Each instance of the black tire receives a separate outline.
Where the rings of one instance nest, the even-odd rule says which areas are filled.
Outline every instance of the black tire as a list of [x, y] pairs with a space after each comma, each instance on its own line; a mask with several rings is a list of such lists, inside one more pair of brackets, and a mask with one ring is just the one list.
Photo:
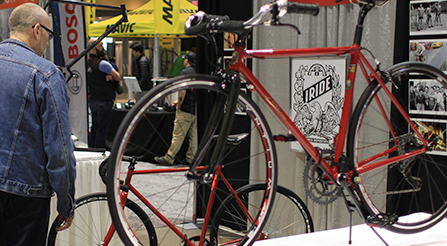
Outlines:
[[[109, 160], [108, 183], [109, 206], [114, 223], [121, 238], [128, 246], [137, 244], [121, 210], [120, 199], [122, 184], [127, 178], [129, 161], [133, 161], [136, 169], [162, 169], [153, 159], [144, 159], [149, 154], [164, 155], [170, 145], [170, 139], [157, 138], [164, 134], [159, 126], [155, 126], [151, 121], [151, 115], [161, 112], [152, 113], [158, 103], [181, 90], [191, 89], [198, 95], [206, 97], [220, 97], [227, 98], [228, 92], [223, 88], [221, 79], [213, 76], [205, 75], [191, 75], [177, 77], [160, 84], [147, 93], [126, 115], [115, 137]], [[262, 227], [267, 219], [274, 197], [277, 180], [277, 170], [276, 151], [271, 132], [264, 116], [255, 103], [245, 93], [239, 92], [237, 108], [245, 115], [236, 115], [230, 135], [242, 135], [248, 133], [242, 140], [234, 142], [225, 146], [226, 150], [221, 159], [222, 170], [232, 174], [227, 176], [233, 190], [247, 184], [263, 182], [271, 185], [265, 191], [265, 200], [262, 208], [264, 212], [257, 217], [259, 223], [248, 231], [240, 245], [250, 245], [261, 232]], [[141, 192], [144, 197], [174, 225], [182, 225], [194, 223], [200, 228], [200, 223], [196, 223], [195, 217], [204, 218], [204, 210], [207, 206], [208, 198], [205, 194], [211, 190], [210, 184], [206, 182], [197, 185], [197, 181], [188, 179], [185, 174], [189, 167], [169, 166], [170, 172], [154, 173], [137, 176], [133, 174], [131, 182], [132, 187]], [[213, 147], [213, 141], [201, 148], [201, 142], [195, 156], [200, 156], [199, 166], [208, 166], [207, 159]], [[173, 235], [166, 232], [165, 236], [159, 235], [159, 245], [170, 245], [175, 244], [172, 240], [181, 239], [177, 235]], [[214, 204], [219, 204], [229, 193], [223, 182], [219, 182], [218, 193]], [[153, 133], [155, 138], [147, 140], [144, 146], [138, 141], [142, 140], [137, 131], [142, 128]], [[191, 232], [183, 226], [177, 226], [182, 234], [195, 239], [199, 238], [200, 231]], [[146, 207], [140, 199], [136, 197], [134, 192], [130, 189], [127, 196], [142, 207]], [[152, 221], [156, 227], [167, 226], [147, 210]], [[238, 124], [247, 124], [248, 132], [239, 132]], [[218, 130], [223, 127], [219, 126], [210, 128], [214, 131], [210, 136], [219, 135]], [[162, 149], [160, 153], [151, 153], [154, 146]], [[226, 109], [225, 105], [213, 112], [221, 113]], [[173, 122], [165, 122], [163, 126], [171, 126]], [[181, 163], [180, 158], [173, 163]], [[243, 174], [242, 170], [246, 170], [247, 175]], [[254, 144], [258, 148], [251, 148]], [[216, 205], [212, 209], [218, 209]]]
[[[292, 191], [284, 187], [278, 185], [274, 203], [268, 222], [264, 226], [259, 240], [314, 232], [313, 220], [307, 207], [300, 197]], [[229, 195], [222, 203], [219, 207], [213, 219], [210, 235], [210, 241], [212, 246], [222, 244], [221, 238], [230, 239], [236, 241], [239, 239], [239, 235], [246, 230], [248, 218], [241, 209], [234, 195]], [[242, 187], [235, 191], [237, 195], [251, 214], [259, 210], [260, 199], [264, 190], [266, 189], [266, 184], [250, 184]]]
[[[93, 193], [81, 197], [76, 200], [75, 217], [71, 226], [66, 230], [58, 232], [55, 229], [58, 223], [56, 218], [53, 223], [49, 232], [47, 243], [48, 246], [61, 245], [102, 245], [112, 222], [111, 218], [108, 211], [107, 202], [107, 195], [104, 193]], [[133, 228], [141, 241], [144, 245], [157, 246], [157, 239], [155, 229], [146, 213], [136, 204], [129, 199], [126, 204], [128, 219], [132, 221]], [[115, 232], [108, 245], [124, 245]]]
[[[421, 88], [426, 85], [435, 89], [440, 88], [439, 93], [444, 93], [447, 89], [447, 77], [443, 72], [427, 64], [411, 62], [406, 62], [394, 66], [385, 71], [387, 78], [391, 78], [394, 84], [388, 83], [388, 88], [394, 88], [394, 94], [398, 102], [409, 114], [424, 139], [434, 148], [430, 151], [424, 151], [423, 140], [412, 129], [410, 132], [410, 125], [402, 116], [395, 105], [391, 106], [390, 101], [377, 81], [372, 81], [360, 98], [353, 114], [348, 137], [348, 154], [359, 175], [353, 180], [358, 186], [357, 192], [364, 205], [372, 214], [370, 222], [385, 226], [390, 230], [401, 233], [412, 233], [422, 231], [429, 228], [444, 218], [447, 213], [447, 191], [444, 187], [447, 183], [447, 163], [444, 157], [438, 154], [445, 152], [445, 138], [446, 122], [445, 97], [437, 108], [420, 110], [425, 103], [418, 99], [420, 106], [414, 103], [418, 94], [414, 87]], [[392, 160], [391, 164], [377, 168], [372, 171], [367, 169], [378, 162]], [[393, 161], [395, 157], [407, 157], [403, 160]], [[435, 107], [433, 103], [427, 103], [428, 107]], [[388, 155], [378, 155], [387, 150]], [[383, 105], [383, 114], [380, 110], [379, 105]], [[401, 88], [396, 91], [395, 87]], [[427, 130], [427, 134], [422, 133]]]

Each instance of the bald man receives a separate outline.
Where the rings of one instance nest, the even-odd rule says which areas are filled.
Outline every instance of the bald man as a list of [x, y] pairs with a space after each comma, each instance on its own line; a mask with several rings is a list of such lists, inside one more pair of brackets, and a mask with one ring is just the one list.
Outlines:
[[53, 36], [51, 19], [41, 7], [31, 2], [16, 7], [12, 12], [8, 23], [10, 38], [0, 43], [0, 83], [3, 87], [0, 91], [0, 139], [0, 245], [45, 245], [50, 213], [50, 197], [56, 191], [58, 217], [61, 224], [57, 230], [67, 229], [71, 224], [74, 213], [74, 203], [76, 164], [73, 152], [74, 148], [71, 139], [71, 128], [69, 118], [69, 100], [64, 76], [53, 63], [41, 57]]

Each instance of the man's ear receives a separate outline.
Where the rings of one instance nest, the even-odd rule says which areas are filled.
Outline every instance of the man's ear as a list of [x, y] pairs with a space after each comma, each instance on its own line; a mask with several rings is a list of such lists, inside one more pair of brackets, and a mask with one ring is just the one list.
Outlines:
[[38, 24], [37, 23], [33, 29], [32, 27], [32, 37], [37, 40], [39, 39], [40, 35], [39, 35], [42, 30], [41, 26]]

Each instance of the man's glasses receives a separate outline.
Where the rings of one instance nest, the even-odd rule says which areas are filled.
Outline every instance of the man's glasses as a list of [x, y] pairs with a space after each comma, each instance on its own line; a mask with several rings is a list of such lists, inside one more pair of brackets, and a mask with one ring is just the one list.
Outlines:
[[[43, 25], [39, 23], [38, 23], [41, 27], [49, 33], [49, 40], [51, 40], [54, 36], [54, 32], [48, 28]], [[33, 25], [32, 28], [34, 28], [37, 23]]]

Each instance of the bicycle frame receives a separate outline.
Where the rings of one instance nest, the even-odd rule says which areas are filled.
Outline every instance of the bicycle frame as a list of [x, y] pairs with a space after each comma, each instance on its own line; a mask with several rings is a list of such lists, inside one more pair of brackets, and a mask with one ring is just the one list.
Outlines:
[[[267, 91], [244, 63], [245, 59], [257, 58], [261, 59], [276, 58], [306, 57], [325, 56], [335, 56], [350, 55], [350, 62], [349, 66], [342, 112], [339, 131], [334, 140], [335, 150], [334, 164], [339, 164], [344, 150], [353, 103], [353, 96], [357, 71], [360, 68], [367, 82], [376, 80], [380, 85], [399, 112], [409, 124], [411, 129], [420, 139], [424, 139], [411, 120], [405, 110], [398, 102], [391, 91], [385, 85], [385, 83], [380, 74], [373, 67], [362, 53], [363, 47], [360, 45], [363, 32], [363, 23], [366, 16], [374, 5], [366, 3], [361, 5], [356, 28], [353, 45], [349, 46], [333, 47], [307, 48], [283, 49], [266, 49], [250, 50], [246, 49], [245, 42], [246, 36], [241, 37], [234, 43], [235, 49], [230, 69], [240, 73], [246, 78], [247, 82], [253, 86], [252, 90], [256, 91], [273, 112], [287, 128], [310, 156], [314, 160], [321, 165], [326, 174], [334, 181], [341, 185], [341, 179], [346, 179], [348, 184], [354, 174], [353, 170], [338, 170], [337, 165], [331, 165], [323, 158], [319, 158], [319, 152], [307, 139], [285, 112]], [[390, 153], [396, 149], [390, 149], [368, 159], [358, 164], [355, 171], [361, 174], [411, 157], [419, 154], [427, 149], [428, 142], [423, 140], [424, 148], [417, 151], [410, 152], [403, 156], [399, 156], [375, 163], [371, 162]], [[383, 114], [390, 130], [391, 134], [396, 135], [388, 119]], [[384, 113], [384, 108], [382, 105], [380, 110]], [[378, 102], [380, 106], [383, 103]]]
[[[178, 229], [139, 192], [131, 183], [132, 177], [135, 175], [154, 174], [161, 173], [184, 173], [188, 171], [189, 167], [170, 168], [147, 170], [134, 170], [134, 167], [130, 166], [129, 169], [126, 180], [123, 185], [125, 191], [121, 191], [121, 204], [126, 204], [129, 190], [135, 195], [165, 224], [187, 245], [192, 246], [197, 245], [192, 242]], [[250, 223], [254, 221], [247, 208], [243, 204], [233, 188], [222, 172], [222, 166], [217, 164], [216, 172], [212, 179], [210, 196], [208, 202], [203, 226], [201, 233], [199, 245], [204, 245], [204, 242], [210, 221], [213, 207], [217, 192], [217, 188], [219, 181], [223, 181], [230, 193], [236, 197], [244, 212], [250, 220]], [[112, 223], [104, 240], [104, 245], [107, 245], [115, 231], [114, 225]], [[200, 166], [195, 170], [200, 171], [205, 171], [208, 166]]]
[[[353, 95], [355, 84], [355, 80], [359, 67], [368, 82], [372, 80], [377, 80], [393, 103], [421, 140], [423, 138], [410, 119], [408, 115], [391, 92], [385, 85], [383, 80], [368, 61], [366, 57], [361, 53], [362, 47], [356, 43], [351, 46], [335, 47], [311, 48], [283, 49], [271, 49], [245, 50], [245, 47], [239, 44], [235, 48], [234, 59], [235, 63], [231, 64], [230, 69], [241, 73], [252, 86], [254, 91], [256, 91], [273, 112], [295, 137], [305, 150], [315, 161], [319, 162], [319, 152], [307, 139], [285, 112], [267, 91], [244, 63], [243, 59], [258, 58], [262, 59], [283, 57], [282, 58], [315, 56], [328, 55], [332, 56], [351, 55], [348, 74], [346, 84], [345, 98], [344, 100], [339, 132], [334, 141], [336, 145], [334, 163], [338, 163], [343, 153], [353, 101]], [[394, 149], [386, 151], [359, 164], [356, 170], [359, 173], [365, 173], [373, 170], [419, 154], [425, 151], [428, 143], [424, 140], [424, 148], [407, 154], [371, 164], [372, 161], [382, 156], [386, 155]], [[338, 169], [336, 165], [330, 165], [323, 157], [320, 164], [333, 181], [338, 181], [341, 173]], [[351, 178], [354, 172], [350, 172], [346, 178]], [[391, 132], [393, 133], [390, 122], [389, 124]]]

